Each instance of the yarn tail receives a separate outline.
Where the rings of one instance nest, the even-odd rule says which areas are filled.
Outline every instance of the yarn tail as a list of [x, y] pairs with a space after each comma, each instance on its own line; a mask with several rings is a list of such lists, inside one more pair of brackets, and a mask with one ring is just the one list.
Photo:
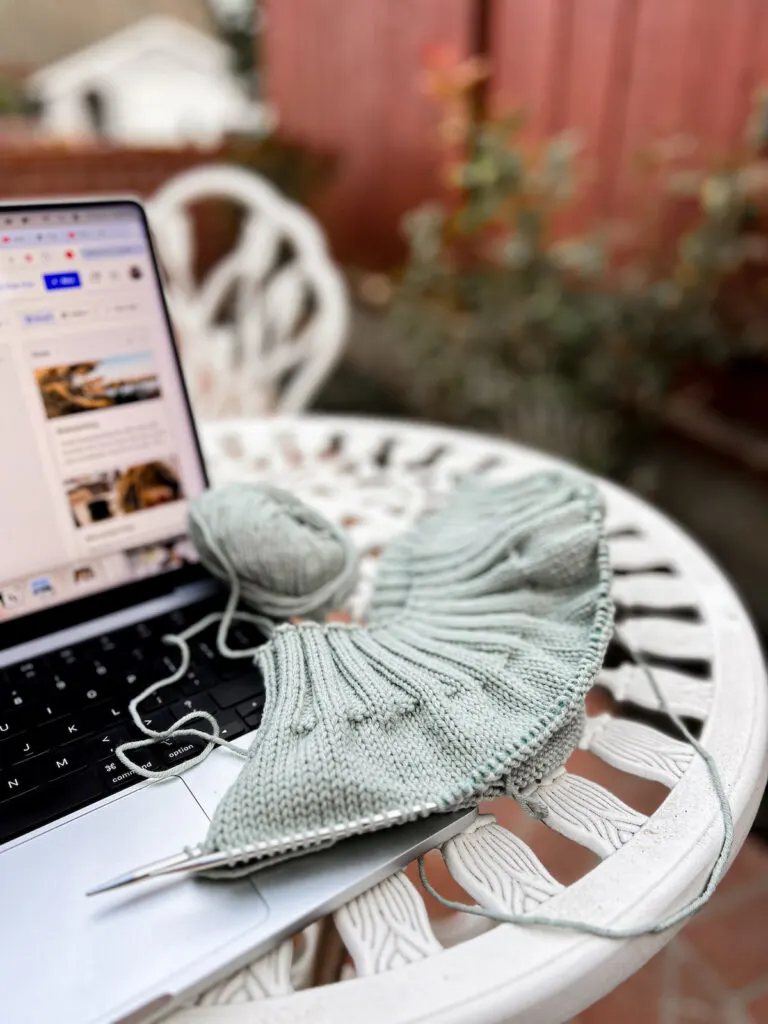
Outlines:
[[652, 671], [640, 653], [616, 629], [616, 636], [626, 648], [637, 665], [644, 674], [662, 709], [684, 736], [706, 765], [718, 802], [723, 824], [723, 833], [720, 850], [704, 887], [698, 895], [676, 911], [660, 920], [634, 926], [613, 928], [591, 923], [583, 920], [562, 918], [547, 915], [515, 914], [458, 902], [442, 896], [427, 879], [423, 855], [418, 860], [418, 871], [421, 882], [427, 892], [447, 909], [465, 913], [502, 923], [569, 930], [615, 940], [624, 940], [667, 931], [680, 925], [691, 918], [705, 906], [715, 891], [726, 870], [734, 844], [734, 828], [732, 811], [720, 772], [713, 756], [692, 734], [683, 721], [668, 703]]

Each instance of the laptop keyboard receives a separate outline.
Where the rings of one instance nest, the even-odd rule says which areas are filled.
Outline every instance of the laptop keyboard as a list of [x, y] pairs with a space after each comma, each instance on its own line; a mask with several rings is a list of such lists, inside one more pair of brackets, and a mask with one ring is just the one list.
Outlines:
[[[114, 754], [115, 747], [130, 740], [145, 738], [128, 715], [128, 704], [143, 688], [176, 670], [181, 655], [176, 647], [162, 643], [162, 635], [179, 632], [213, 610], [221, 610], [221, 602], [205, 602], [0, 670], [0, 844], [140, 781]], [[190, 640], [191, 666], [184, 678], [147, 698], [141, 706], [146, 725], [163, 730], [192, 709], [207, 710], [217, 718], [223, 736], [231, 740], [259, 726], [264, 702], [263, 680], [250, 659], [225, 659], [216, 651], [216, 623]], [[142, 765], [157, 771], [187, 759], [204, 747], [203, 741], [183, 736], [136, 752]], [[227, 641], [234, 649], [253, 647], [264, 640], [255, 626], [235, 622]]]

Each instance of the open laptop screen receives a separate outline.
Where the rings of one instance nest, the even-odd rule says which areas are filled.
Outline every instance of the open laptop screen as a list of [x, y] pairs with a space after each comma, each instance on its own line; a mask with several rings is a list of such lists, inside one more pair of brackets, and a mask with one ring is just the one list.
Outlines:
[[205, 478], [141, 207], [128, 201], [0, 208], [0, 477], [3, 481], [0, 520], [0, 621], [21, 619], [32, 614], [184, 567], [195, 559], [185, 535], [187, 500], [205, 488]]

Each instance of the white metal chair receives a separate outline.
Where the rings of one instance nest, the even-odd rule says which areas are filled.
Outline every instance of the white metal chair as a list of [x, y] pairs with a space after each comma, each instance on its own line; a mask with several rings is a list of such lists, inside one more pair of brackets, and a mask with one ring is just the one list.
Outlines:
[[[384, 881], [336, 912], [333, 920], [352, 961], [338, 983], [311, 988], [306, 951], [298, 958], [290, 942], [212, 989], [193, 1006], [172, 1016], [173, 1024], [254, 1024], [258, 1021], [365, 1021], [369, 1024], [426, 1021], [448, 1024], [515, 1021], [530, 1024], [561, 1024], [627, 978], [671, 938], [670, 932], [619, 942], [576, 933], [498, 925], [457, 914], [431, 924], [416, 887], [401, 873]], [[598, 687], [619, 702], [610, 712], [590, 715], [581, 746], [605, 764], [667, 787], [667, 798], [648, 816], [581, 773], [572, 761], [541, 782], [535, 795], [549, 809], [544, 825], [566, 838], [575, 857], [583, 847], [598, 856], [599, 864], [570, 886], [553, 878], [530, 847], [529, 832], [510, 830], [487, 814], [440, 851], [448, 871], [479, 905], [521, 913], [530, 911], [615, 926], [637, 924], [665, 916], [700, 890], [712, 867], [723, 834], [720, 813], [704, 766], [687, 743], [638, 718], [637, 710], [656, 711], [659, 703], [642, 672], [631, 661], [613, 658], [599, 675]], [[673, 710], [692, 721], [719, 765], [735, 822], [735, 853], [752, 823], [766, 778], [768, 723], [766, 676], [754, 630], [732, 587], [696, 544], [664, 516], [620, 488], [604, 483], [616, 600], [625, 637], [653, 663], [656, 678]], [[209, 424], [202, 435], [214, 480], [267, 479], [288, 487], [349, 528], [363, 556], [362, 602], [374, 570], [377, 549], [469, 472], [507, 478], [553, 464], [551, 459], [517, 445], [435, 427], [352, 419], [312, 417]]]
[[[200, 418], [301, 411], [311, 401], [342, 351], [348, 324], [348, 303], [342, 279], [329, 256], [323, 235], [309, 214], [280, 195], [271, 185], [245, 169], [223, 165], [203, 165], [172, 178], [153, 195], [146, 206], [166, 280], [166, 293], [181, 347], [183, 365], [196, 415]], [[228, 200], [243, 213], [237, 241], [199, 283], [195, 279], [196, 244], [192, 208], [205, 200]]]

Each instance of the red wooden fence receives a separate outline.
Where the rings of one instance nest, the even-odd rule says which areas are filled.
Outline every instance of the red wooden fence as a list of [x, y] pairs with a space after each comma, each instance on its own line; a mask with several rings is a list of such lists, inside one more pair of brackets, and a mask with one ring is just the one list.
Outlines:
[[268, 5], [264, 51], [268, 96], [276, 103], [282, 131], [292, 139], [338, 153], [340, 160], [335, 185], [325, 196], [317, 212], [329, 228], [337, 256], [353, 260], [390, 260], [399, 252], [397, 222], [403, 211], [434, 191], [436, 109], [418, 90], [423, 47], [439, 40], [454, 41], [462, 53], [470, 47], [470, 0], [273, 0]]
[[768, 3], [764, 0], [270, 0], [265, 43], [267, 86], [286, 134], [306, 144], [336, 150], [340, 159], [339, 178], [319, 209], [339, 257], [371, 263], [391, 261], [398, 254], [398, 220], [404, 209], [439, 191], [436, 177], [435, 110], [418, 89], [423, 50], [428, 44], [448, 43], [465, 55], [482, 42], [492, 62], [493, 75], [485, 96], [489, 109], [525, 108], [528, 118], [528, 136], [535, 141], [568, 127], [577, 130], [586, 144], [591, 173], [581, 219], [628, 213], [639, 187], [631, 166], [637, 153], [654, 140], [681, 134], [699, 138], [702, 158], [727, 154], [737, 145], [754, 92], [761, 83], [768, 83]]
[[530, 114], [534, 133], [539, 136], [574, 127], [585, 141], [593, 168], [590, 212], [607, 215], [626, 211], [639, 182], [631, 167], [638, 153], [652, 141], [683, 134], [700, 140], [701, 160], [725, 155], [737, 148], [754, 93], [762, 81], [768, 83], [768, 9], [763, 0], [498, 0], [492, 7], [490, 54], [494, 68], [492, 99], [497, 107], [523, 106]]

